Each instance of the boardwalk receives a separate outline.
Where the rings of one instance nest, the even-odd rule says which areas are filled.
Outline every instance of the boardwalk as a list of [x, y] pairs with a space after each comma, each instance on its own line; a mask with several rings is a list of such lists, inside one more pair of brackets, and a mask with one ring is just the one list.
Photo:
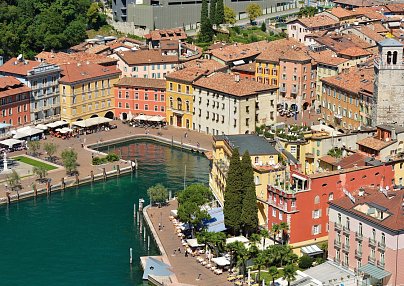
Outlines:
[[[147, 212], [163, 246], [168, 256], [168, 259], [179, 283], [194, 285], [208, 285], [212, 286], [217, 285], [233, 285], [227, 281], [227, 277], [226, 272], [220, 275], [214, 274], [211, 270], [207, 269], [196, 261], [196, 258], [191, 256], [185, 257], [183, 247], [180, 240], [175, 233], [175, 229], [172, 223], [169, 219], [170, 211], [177, 208], [177, 201], [170, 201], [169, 205], [161, 208], [155, 207], [149, 208]], [[163, 231], [158, 231], [158, 226], [161, 221], [163, 227]], [[179, 246], [181, 249], [181, 254], [178, 253]], [[173, 250], [177, 250], [175, 256]], [[197, 279], [200, 273], [200, 280]]]
[[[145, 134], [145, 129], [139, 128], [133, 128], [118, 121], [112, 122], [119, 127], [108, 131], [103, 131], [96, 133], [83, 136], [79, 138], [72, 138], [67, 140], [63, 140], [59, 138], [51, 138], [48, 136], [46, 140], [40, 140], [42, 145], [47, 142], [52, 142], [57, 144], [58, 148], [56, 156], [60, 158], [61, 152], [68, 148], [74, 149], [78, 154], [78, 170], [81, 177], [89, 176], [92, 170], [95, 174], [103, 172], [100, 166], [91, 166], [91, 159], [92, 156], [91, 151], [81, 146], [82, 143], [86, 145], [93, 144], [99, 142], [103, 142], [114, 139], [126, 137], [138, 134]], [[184, 129], [169, 127], [168, 130], [161, 130], [162, 135], [158, 136], [171, 140], [196, 146], [198, 142], [200, 147], [208, 150], [212, 150], [212, 136]], [[52, 185], [61, 182], [62, 178], [69, 179], [66, 174], [65, 170], [63, 168], [48, 172], [48, 178], [52, 179]], [[38, 183], [35, 176], [30, 176], [22, 179], [23, 192], [27, 191], [32, 189], [32, 183], [35, 182], [38, 188], [44, 188], [45, 184]], [[0, 198], [4, 198], [6, 193], [6, 189], [2, 181], [6, 180], [4, 176], [0, 178]], [[117, 163], [104, 165], [107, 172], [113, 170]], [[9, 157], [17, 156], [26, 153], [26, 151], [19, 151], [8, 154]], [[158, 129], [149, 129], [149, 134], [157, 136]], [[129, 163], [120, 162], [120, 167], [128, 167]], [[44, 159], [47, 155], [42, 153], [39, 157]], [[185, 138], [185, 132], [187, 132], [187, 137]]]

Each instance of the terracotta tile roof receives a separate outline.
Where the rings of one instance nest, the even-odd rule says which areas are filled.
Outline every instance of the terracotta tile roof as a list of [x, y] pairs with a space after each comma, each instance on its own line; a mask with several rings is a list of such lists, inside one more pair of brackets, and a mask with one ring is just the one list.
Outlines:
[[323, 50], [325, 51], [315, 52], [310, 51], [309, 53], [310, 57], [312, 57], [315, 62], [333, 66], [337, 66], [341, 64], [350, 61], [347, 59], [339, 57], [333, 51], [327, 50]]
[[343, 169], [350, 168], [357, 166], [366, 166], [365, 158], [366, 160], [367, 156], [364, 155], [359, 153], [354, 153], [354, 154], [341, 158], [338, 159], [333, 157], [329, 155], [324, 156], [318, 159], [321, 161], [323, 161], [331, 165], [335, 166], [339, 166]]
[[306, 177], [309, 177], [311, 179], [316, 179], [331, 176], [342, 174], [345, 174], [358, 171], [359, 170], [363, 170], [367, 169], [374, 168], [374, 166], [358, 166], [356, 167], [355, 167], [343, 169], [331, 171], [322, 172], [311, 174]]
[[339, 55], [353, 57], [355, 57], [368, 56], [372, 54], [370, 52], [358, 47], [351, 47], [346, 49], [345, 49], [338, 52]]
[[267, 43], [266, 48], [262, 52], [255, 60], [259, 61], [278, 63], [281, 59], [287, 60], [306, 61], [311, 59], [308, 53], [309, 49], [304, 45], [293, 38], [283, 39]]
[[32, 90], [14, 77], [8, 76], [4, 76], [6, 77], [0, 77], [0, 98], [2, 98], [8, 96], [22, 93], [31, 91]]
[[218, 42], [211, 44], [208, 48], [208, 50], [213, 50], [218, 49], [231, 45], [231, 43], [219, 42]]
[[393, 4], [389, 4], [385, 6], [390, 12], [397, 13], [404, 13], [404, 3], [395, 3]]
[[101, 52], [107, 51], [111, 49], [110, 46], [102, 44], [98, 44], [91, 47], [86, 50], [87, 53], [96, 54], [103, 53]]
[[195, 80], [205, 75], [209, 75], [214, 72], [218, 71], [222, 71], [228, 68], [226, 66], [216, 61], [212, 60], [200, 59], [190, 61], [181, 65], [184, 67], [166, 75], [166, 79], [169, 80], [179, 81], [191, 83]]
[[178, 63], [179, 59], [178, 60], [178, 55], [163, 55], [160, 50], [137, 50], [139, 51], [134, 51], [120, 52], [116, 54], [129, 65], [155, 64], [162, 63]]
[[13, 74], [27, 76], [28, 71], [40, 65], [40, 62], [28, 60], [25, 60], [19, 61], [15, 58], [12, 58], [6, 62], [1, 66], [0, 67], [0, 73], [11, 73]]
[[383, 25], [380, 23], [374, 23], [367, 26], [376, 32], [379, 33], [385, 33], [389, 32], [389, 29], [388, 29]]
[[357, 141], [357, 144], [371, 149], [379, 151], [390, 145], [395, 142], [390, 141], [388, 142], [378, 139], [374, 137], [370, 137]]
[[127, 42], [141, 46], [144, 46], [146, 42], [138, 40], [127, 37], [122, 37], [115, 40], [118, 42], [126, 44], [125, 43]]
[[118, 76], [122, 73], [114, 66], [109, 67], [103, 66], [96, 64], [90, 63], [88, 64], [66, 64], [61, 66], [62, 70], [62, 76], [59, 82], [62, 83], [74, 83], [79, 81], [91, 79], [104, 76]]
[[127, 48], [129, 50], [133, 48], [133, 47], [128, 45], [121, 42], [112, 42], [114, 43], [109, 43], [108, 45], [112, 51], [113, 50], [114, 50], [118, 48]]
[[160, 41], [160, 49], [163, 50], [178, 50], [179, 48], [179, 42], [174, 40], [164, 40]]
[[369, 90], [368, 84], [373, 84], [374, 80], [374, 73], [373, 68], [365, 68], [359, 69], [355, 67], [348, 70], [348, 71], [335, 76], [322, 78], [321, 81], [325, 84], [331, 85], [340, 89], [348, 92], [357, 94], [364, 89]]
[[363, 7], [378, 5], [383, 5], [384, 3], [383, 1], [375, 0], [333, 0], [334, 4], [338, 5], [339, 4], [357, 7], [360, 7], [365, 6]]
[[88, 62], [96, 64], [107, 65], [115, 65], [118, 60], [103, 55], [93, 54], [84, 52], [72, 53], [70, 54], [62, 52], [55, 53], [43, 51], [34, 57], [39, 61], [45, 61], [52, 64], [62, 65], [67, 64], [76, 63], [81, 62], [79, 63], [84, 63]]
[[225, 62], [231, 62], [239, 60], [247, 59], [258, 56], [263, 50], [265, 50], [268, 44], [266, 41], [257, 42], [248, 44], [235, 43], [231, 45], [226, 46], [211, 50], [211, 55]]
[[142, 78], [127, 77], [123, 77], [114, 85], [117, 86], [127, 86], [134, 87], [151, 88], [162, 89], [166, 89], [166, 81], [163, 79]]
[[[403, 205], [404, 199], [404, 190], [395, 190], [387, 191], [387, 196], [381, 192], [375, 187], [363, 187], [364, 192], [364, 196], [359, 196], [359, 190], [350, 190], [355, 199], [355, 204], [346, 196], [334, 200], [330, 202], [330, 205], [343, 209], [348, 212], [371, 222], [382, 227], [395, 231], [404, 230], [404, 209]], [[389, 215], [382, 220], [376, 218], [355, 209], [358, 205], [363, 205], [366, 204], [371, 207], [380, 207], [385, 208], [385, 212]]]
[[74, 46], [70, 47], [70, 50], [77, 52], [81, 51], [85, 51], [87, 48], [88, 43], [87, 42], [83, 42], [79, 44]]
[[344, 35], [344, 37], [350, 41], [356, 46], [364, 49], [368, 49], [377, 45], [375, 44], [371, 44], [362, 39], [358, 36], [353, 34], [348, 34], [350, 35]]
[[331, 14], [340, 19], [342, 18], [346, 18], [353, 17], [353, 16], [350, 10], [345, 9], [339, 6], [328, 10], [326, 12]]
[[385, 39], [382, 35], [379, 34], [375, 31], [366, 26], [356, 26], [353, 28], [360, 32], [364, 35], [368, 37], [376, 42], [377, 42], [381, 41]]
[[251, 73], [255, 74], [255, 71], [256, 63], [254, 62], [246, 64], [243, 65], [232, 67], [232, 71], [244, 72]]
[[236, 75], [217, 72], [208, 77], [203, 77], [195, 81], [194, 85], [198, 87], [231, 95], [238, 96], [243, 96], [252, 95], [263, 92], [272, 90], [278, 87], [268, 85], [245, 79], [241, 79], [237, 82], [235, 79]]
[[369, 19], [372, 20], [380, 20], [387, 19], [387, 17], [383, 15], [381, 9], [383, 9], [384, 6], [374, 6], [370, 7], [362, 7], [356, 8], [352, 10], [352, 14], [358, 16], [364, 16]]
[[325, 26], [329, 26], [336, 25], [340, 22], [326, 15], [322, 14], [318, 14], [318, 15], [312, 17], [300, 18], [294, 21], [300, 22], [302, 25], [308, 28], [319, 28]]
[[166, 39], [175, 40], [184, 40], [188, 37], [182, 28], [177, 28], [179, 29], [174, 29], [158, 30], [150, 31], [150, 33], [145, 35], [146, 40], [159, 41]]

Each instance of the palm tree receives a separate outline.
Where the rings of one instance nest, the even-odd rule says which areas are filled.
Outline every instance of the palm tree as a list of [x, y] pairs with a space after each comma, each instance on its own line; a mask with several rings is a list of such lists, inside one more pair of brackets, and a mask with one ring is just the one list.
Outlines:
[[295, 280], [296, 278], [296, 271], [297, 271], [294, 265], [292, 264], [288, 264], [288, 265], [284, 267], [283, 272], [283, 279], [287, 280], [288, 282], [288, 286], [290, 286], [290, 282]]
[[279, 231], [281, 232], [282, 236], [282, 244], [284, 244], [285, 239], [286, 235], [289, 230], [289, 225], [285, 222], [281, 222], [279, 225]]
[[271, 266], [268, 270], [268, 272], [272, 279], [272, 285], [275, 285], [275, 280], [277, 277], [279, 273], [279, 272], [276, 266]]
[[260, 232], [261, 237], [264, 239], [263, 242], [263, 249], [265, 249], [266, 243], [266, 239], [270, 237], [269, 231], [265, 229], [262, 229]]
[[277, 224], [273, 224], [271, 228], [271, 231], [273, 235], [274, 244], [276, 240], [276, 236], [279, 232], [279, 225]]
[[258, 255], [254, 260], [255, 265], [258, 267], [258, 281], [260, 281], [261, 267], [266, 265], [267, 261], [265, 252], [261, 251]]
[[249, 252], [248, 250], [242, 242], [238, 241], [237, 241], [227, 245], [227, 249], [231, 251], [232, 255], [232, 262], [235, 262], [236, 265], [241, 268], [243, 275], [245, 275], [246, 266], [245, 263], [248, 260], [249, 256]]
[[214, 245], [215, 251], [216, 256], [218, 256], [221, 251], [223, 250], [226, 239], [226, 235], [222, 232], [216, 232], [218, 233], [213, 233], [213, 235], [209, 238], [211, 239], [210, 242]]

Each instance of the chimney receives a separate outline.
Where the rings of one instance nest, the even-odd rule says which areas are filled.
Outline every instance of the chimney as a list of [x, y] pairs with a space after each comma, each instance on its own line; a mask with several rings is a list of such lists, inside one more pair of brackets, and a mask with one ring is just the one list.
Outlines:
[[240, 81], [240, 77], [239, 73], [235, 73], [234, 76], [235, 82], [239, 82]]
[[391, 132], [391, 140], [396, 140], [397, 139], [395, 127], [392, 127]]

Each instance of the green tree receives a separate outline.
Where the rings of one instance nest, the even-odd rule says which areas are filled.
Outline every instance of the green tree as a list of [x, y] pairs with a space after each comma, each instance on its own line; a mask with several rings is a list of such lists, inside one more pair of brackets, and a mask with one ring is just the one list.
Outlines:
[[62, 153], [61, 155], [62, 161], [68, 175], [69, 174], [70, 175], [77, 171], [77, 165], [78, 167], [77, 160], [77, 156], [78, 156], [77, 152], [72, 149], [65, 149]]
[[261, 26], [260, 30], [261, 28], [261, 31], [266, 32], [267, 28], [265, 22], [266, 21], [262, 22]]
[[37, 176], [39, 181], [43, 181], [46, 178], [47, 174], [47, 170], [44, 166], [40, 165], [41, 166], [37, 166], [33, 167], [33, 173]]
[[93, 2], [90, 6], [87, 12], [87, 16], [88, 22], [89, 27], [94, 29], [97, 30], [103, 25], [106, 24], [106, 20], [104, 15], [100, 13], [100, 8], [97, 2]]
[[201, 42], [209, 42], [212, 40], [213, 36], [213, 32], [211, 20], [210, 20], [208, 12], [208, 5], [207, 0], [202, 0], [201, 15], [200, 25], [199, 40]]
[[201, 184], [194, 184], [189, 186], [184, 190], [180, 191], [178, 194], [178, 201], [179, 205], [178, 210], [178, 216], [180, 220], [191, 225], [192, 236], [194, 236], [194, 226], [201, 224], [204, 219], [209, 219], [210, 217], [206, 210], [201, 209], [201, 205], [202, 206], [208, 203], [211, 199], [211, 193], [208, 187]]
[[299, 258], [299, 262], [298, 264], [299, 268], [303, 269], [307, 269], [311, 267], [313, 263], [313, 258], [311, 258], [311, 257], [307, 255], [304, 255]]
[[[227, 6], [224, 6], [224, 23], [230, 24], [232, 25], [236, 23], [236, 15], [234, 10]], [[220, 3], [221, 0], [219, 0]]]
[[223, 24], [225, 20], [225, 11], [224, 4], [223, 0], [217, 0], [216, 15], [216, 24]]
[[238, 233], [241, 228], [241, 219], [243, 196], [243, 188], [242, 177], [243, 177], [241, 165], [239, 152], [237, 148], [233, 150], [231, 159], [227, 176], [224, 198], [224, 214], [225, 224], [228, 229], [234, 234]]
[[334, 149], [330, 149], [327, 154], [327, 155], [331, 156], [335, 158], [339, 158], [342, 157], [342, 149], [338, 148], [332, 148]]
[[218, 254], [223, 251], [226, 239], [226, 235], [222, 232], [214, 232], [202, 231], [197, 234], [197, 240], [199, 244], [206, 244], [215, 254], [216, 256], [220, 255]]
[[21, 179], [18, 173], [13, 169], [11, 173], [8, 176], [7, 174], [7, 179], [8, 187], [9, 187], [11, 191], [17, 191], [17, 193], [22, 188], [21, 183]]
[[285, 266], [283, 270], [283, 279], [287, 280], [288, 284], [288, 286], [290, 286], [290, 282], [295, 280], [296, 278], [297, 273], [295, 272], [297, 271], [296, 267], [292, 264], [289, 264]]
[[276, 280], [279, 274], [278, 268], [275, 266], [271, 266], [268, 270], [268, 272], [272, 279], [272, 285], [275, 285], [275, 278]]
[[320, 244], [320, 248], [323, 252], [323, 257], [321, 257], [325, 260], [327, 259], [328, 249], [328, 241], [325, 241]]
[[210, 3], [210, 7], [209, 16], [211, 23], [211, 24], [215, 24], [217, 23], [216, 20], [216, 0], [211, 0]]
[[159, 204], [164, 203], [167, 201], [168, 197], [168, 190], [160, 183], [148, 188], [147, 192], [149, 197], [151, 201], [151, 203], [157, 203]]
[[226, 246], [227, 250], [230, 251], [232, 259], [232, 263], [230, 264], [234, 265], [234, 264], [242, 271], [240, 271], [244, 276], [246, 273], [246, 262], [249, 258], [249, 252], [248, 250], [242, 242], [238, 241], [231, 243]]
[[285, 222], [281, 222], [279, 225], [279, 231], [281, 232], [282, 238], [282, 244], [285, 244], [283, 243], [287, 242], [287, 240], [288, 234], [287, 234], [289, 230], [289, 225]]
[[276, 237], [279, 232], [279, 225], [277, 224], [273, 224], [271, 228], [271, 233], [272, 231], [274, 243], [276, 242]]
[[244, 233], [248, 236], [253, 232], [257, 231], [258, 225], [258, 210], [256, 193], [254, 179], [254, 172], [252, 166], [251, 159], [247, 150], [243, 155], [241, 163], [242, 175], [242, 188], [244, 193], [243, 196], [242, 207], [241, 222], [243, 229]]
[[40, 151], [41, 145], [39, 141], [28, 141], [27, 145], [29, 150], [30, 150], [32, 155], [35, 156], [39, 155], [38, 154], [39, 149]]
[[260, 5], [253, 3], [254, 4], [250, 4], [246, 7], [246, 11], [250, 20], [250, 22], [253, 22], [257, 17], [262, 16], [262, 10], [260, 6]]
[[51, 142], [49, 143], [45, 143], [44, 145], [44, 149], [49, 157], [49, 160], [52, 161], [53, 161], [53, 157], [55, 154], [57, 150], [58, 146], [57, 144]]
[[315, 7], [309, 7], [308, 6], [300, 8], [299, 13], [298, 11], [298, 16], [301, 17], [312, 17], [316, 14], [318, 13], [318, 9]]
[[263, 248], [265, 251], [266, 247], [266, 239], [270, 237], [270, 234], [268, 230], [264, 229], [263, 228], [260, 232], [260, 234], [263, 239]]
[[254, 260], [254, 264], [257, 266], [258, 270], [258, 281], [260, 281], [261, 275], [261, 268], [266, 265], [267, 261], [266, 255], [265, 252], [260, 251], [258, 255]]

